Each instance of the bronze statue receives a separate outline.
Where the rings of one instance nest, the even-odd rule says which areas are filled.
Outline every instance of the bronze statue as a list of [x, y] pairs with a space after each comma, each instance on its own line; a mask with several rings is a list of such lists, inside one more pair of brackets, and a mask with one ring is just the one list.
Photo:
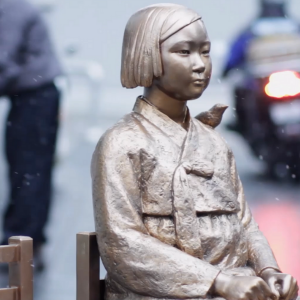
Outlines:
[[297, 297], [298, 286], [294, 278], [289, 275], [281, 273], [268, 243], [255, 222], [244, 198], [243, 189], [237, 172], [233, 155], [225, 142], [214, 128], [220, 123], [225, 106], [218, 105], [209, 111], [192, 118], [186, 105], [188, 100], [198, 99], [209, 84], [211, 73], [210, 42], [203, 21], [197, 13], [182, 6], [170, 4], [157, 4], [140, 10], [131, 17], [125, 29], [123, 45], [121, 80], [125, 88], [144, 87], [144, 95], [137, 98], [133, 111], [105, 133], [100, 140], [94, 153], [91, 167], [96, 228], [101, 257], [107, 270], [106, 287], [106, 300], [206, 299], [249, 300], [282, 299], [291, 300]]

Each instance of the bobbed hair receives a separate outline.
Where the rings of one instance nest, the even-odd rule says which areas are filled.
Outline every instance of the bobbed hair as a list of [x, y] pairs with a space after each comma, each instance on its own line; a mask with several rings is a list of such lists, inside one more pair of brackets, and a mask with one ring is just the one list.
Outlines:
[[123, 87], [130, 88], [134, 88], [138, 86], [147, 87], [151, 86], [154, 77], [160, 77], [163, 72], [160, 49], [160, 44], [178, 31], [201, 18], [197, 13], [181, 5], [169, 4], [156, 4], [142, 9], [136, 12], [129, 20], [126, 26], [124, 34], [122, 51], [121, 82]]

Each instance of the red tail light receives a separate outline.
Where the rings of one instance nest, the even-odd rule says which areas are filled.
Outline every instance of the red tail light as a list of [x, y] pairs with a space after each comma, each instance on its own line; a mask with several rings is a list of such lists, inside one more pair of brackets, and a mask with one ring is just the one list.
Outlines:
[[268, 96], [276, 98], [281, 98], [295, 96], [300, 93], [300, 77], [298, 73], [297, 72], [289, 71], [285, 71], [281, 72], [273, 73], [269, 78], [269, 82], [265, 87], [265, 92]]

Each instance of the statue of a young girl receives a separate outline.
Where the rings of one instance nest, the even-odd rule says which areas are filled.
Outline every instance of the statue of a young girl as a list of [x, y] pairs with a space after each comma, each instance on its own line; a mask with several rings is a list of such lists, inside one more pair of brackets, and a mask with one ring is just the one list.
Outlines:
[[281, 273], [268, 243], [252, 217], [243, 193], [243, 188], [236, 170], [233, 154], [219, 134], [214, 129], [220, 122], [224, 108], [221, 104], [207, 113], [202, 113], [198, 119], [192, 118], [186, 105], [188, 100], [199, 98], [209, 83], [211, 74], [210, 43], [205, 27], [199, 15], [183, 6], [168, 4], [159, 4], [142, 9], [133, 15], [128, 22], [124, 35], [121, 80], [125, 88], [145, 87], [144, 95], [137, 98], [133, 111], [106, 132], [97, 145], [92, 162], [93, 194], [97, 235], [102, 260], [107, 270], [106, 287], [106, 300], [201, 299], [254, 300], [277, 299], [295, 300], [298, 288], [296, 281], [289, 275]]

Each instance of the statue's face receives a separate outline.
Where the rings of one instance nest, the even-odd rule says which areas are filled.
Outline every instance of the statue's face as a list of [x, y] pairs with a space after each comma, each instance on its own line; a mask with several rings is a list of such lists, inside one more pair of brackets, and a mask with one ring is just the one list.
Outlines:
[[157, 85], [157, 87], [170, 96], [178, 100], [183, 101], [199, 98], [208, 85], [210, 80], [212, 67], [210, 55], [210, 42], [203, 22], [199, 20], [182, 29], [173, 35], [161, 44], [161, 53], [163, 68], [163, 75], [153, 81], [153, 84]]

